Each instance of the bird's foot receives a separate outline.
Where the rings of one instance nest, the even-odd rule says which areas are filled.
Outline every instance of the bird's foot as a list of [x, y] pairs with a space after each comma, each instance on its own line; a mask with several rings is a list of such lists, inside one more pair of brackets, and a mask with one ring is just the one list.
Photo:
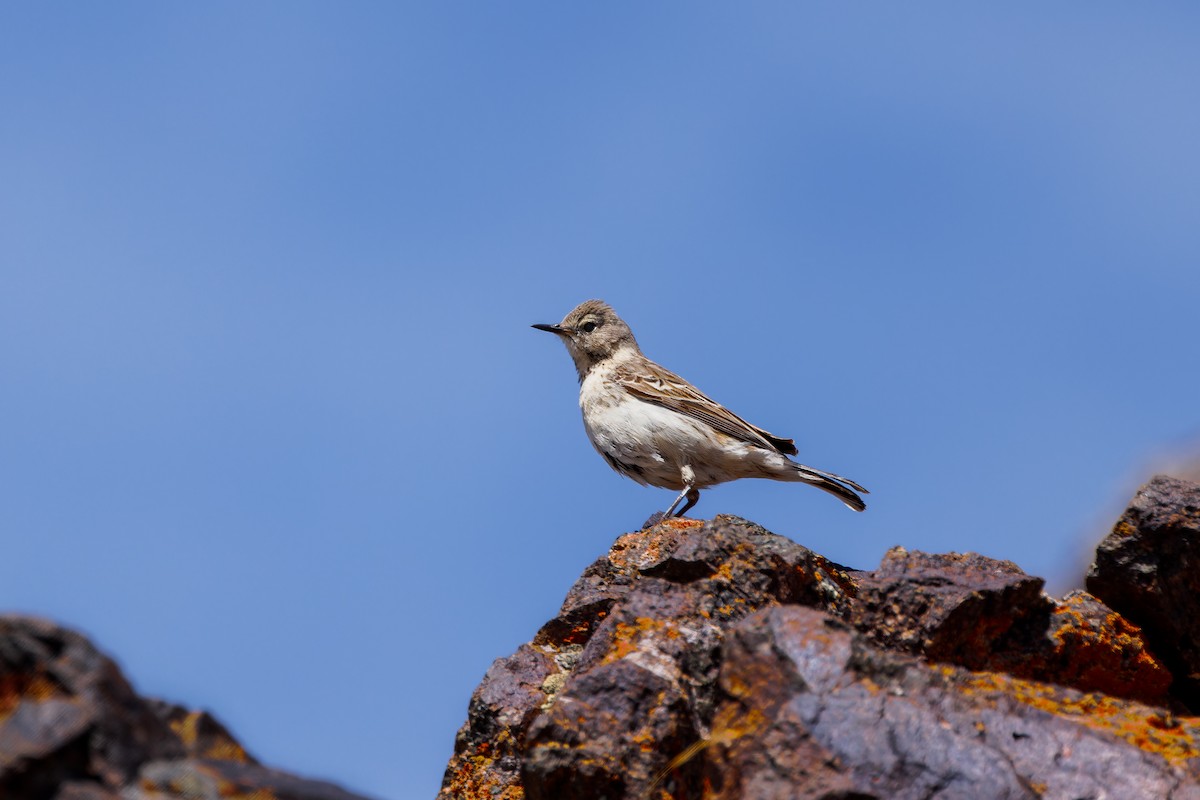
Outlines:
[[641, 529], [646, 530], [655, 526], [667, 519], [665, 512], [657, 511], [652, 514], [644, 523]]

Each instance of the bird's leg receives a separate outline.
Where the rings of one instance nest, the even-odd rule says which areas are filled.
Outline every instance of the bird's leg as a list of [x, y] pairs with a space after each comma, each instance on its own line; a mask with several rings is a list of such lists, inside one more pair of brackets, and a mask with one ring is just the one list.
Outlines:
[[691, 499], [691, 493], [695, 491], [697, 500], [699, 492], [695, 490], [691, 485], [687, 485], [663, 514], [662, 520], [672, 517], [677, 506], [687, 497], [689, 501], [687, 505], [685, 505], [683, 510], [687, 510], [696, 502]]
[[670, 518], [678, 505], [686, 498], [688, 502], [673, 516], [681, 516], [698, 502], [699, 496], [699, 490], [695, 488], [696, 477], [693, 469], [688, 463], [681, 466], [681, 478], [684, 485], [683, 490], [663, 515], [662, 519]]
[[681, 517], [688, 511], [696, 505], [700, 497], [700, 490], [690, 487], [686, 492], [687, 502], [677, 513], [676, 516]]
[[[681, 517], [698, 502], [700, 495], [699, 490], [690, 485], [685, 488], [665, 512], [657, 512], [648, 520], [643, 529], [651, 527], [673, 516]], [[679, 504], [686, 496], [687, 502], [677, 513], [672, 513]]]

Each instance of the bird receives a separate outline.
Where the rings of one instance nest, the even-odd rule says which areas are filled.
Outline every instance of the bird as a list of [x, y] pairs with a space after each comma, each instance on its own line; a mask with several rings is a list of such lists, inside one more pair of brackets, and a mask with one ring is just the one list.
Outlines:
[[641, 484], [680, 492], [666, 511], [649, 518], [646, 527], [673, 516], [681, 517], [698, 503], [701, 490], [736, 479], [757, 478], [806, 483], [830, 493], [856, 512], [866, 509], [861, 495], [869, 491], [848, 478], [800, 464], [787, 457], [798, 454], [794, 440], [777, 436], [742, 419], [683, 379], [645, 356], [629, 327], [605, 301], [593, 299], [581, 303], [556, 324], [533, 324], [533, 328], [555, 334], [566, 346], [581, 381], [579, 401], [586, 433], [593, 446], [616, 472]]

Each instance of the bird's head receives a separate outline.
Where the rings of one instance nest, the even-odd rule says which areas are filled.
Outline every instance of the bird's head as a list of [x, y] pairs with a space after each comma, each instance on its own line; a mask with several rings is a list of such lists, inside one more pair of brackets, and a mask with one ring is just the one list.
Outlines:
[[588, 300], [576, 307], [559, 324], [536, 324], [531, 327], [554, 333], [562, 339], [574, 361], [581, 381], [592, 367], [631, 347], [634, 352], [640, 352], [631, 330], [609, 305], [600, 300]]

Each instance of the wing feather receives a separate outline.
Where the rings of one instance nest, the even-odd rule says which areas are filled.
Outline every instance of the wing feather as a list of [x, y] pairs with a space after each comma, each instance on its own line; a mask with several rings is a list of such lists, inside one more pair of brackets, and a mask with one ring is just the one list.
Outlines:
[[686, 415], [711, 426], [716, 430], [744, 442], [767, 449], [772, 449], [787, 455], [794, 455], [798, 452], [793, 440], [776, 436], [749, 423], [703, 394], [685, 380], [645, 358], [634, 365], [623, 366], [614, 371], [613, 378], [637, 398]]

